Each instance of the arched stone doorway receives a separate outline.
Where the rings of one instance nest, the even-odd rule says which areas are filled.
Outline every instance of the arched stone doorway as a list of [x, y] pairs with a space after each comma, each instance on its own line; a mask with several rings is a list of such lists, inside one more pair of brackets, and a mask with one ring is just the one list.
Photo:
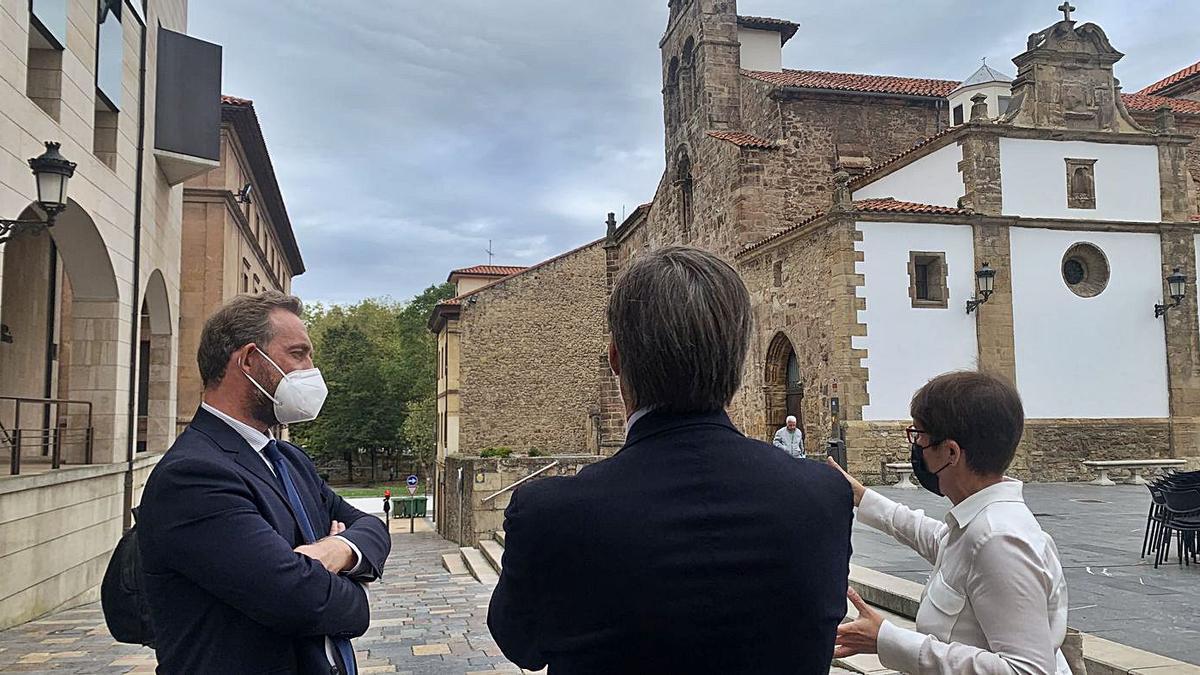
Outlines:
[[175, 408], [174, 375], [176, 367], [172, 345], [173, 323], [165, 280], [160, 270], [154, 270], [148, 279], [141, 309], [141, 319], [139, 332], [138, 387], [137, 452], [164, 453], [174, 438]]
[[[83, 400], [92, 404], [90, 439], [85, 406], [58, 404], [24, 404], [20, 427], [29, 427], [30, 438], [63, 438], [60, 453], [64, 464], [85, 462], [90, 446], [92, 462], [109, 463], [124, 455], [120, 449], [125, 438], [126, 388], [121, 386], [122, 356], [127, 359], [128, 341], [132, 338], [119, 296], [117, 280], [106, 243], [92, 218], [76, 203], [71, 201], [47, 233], [18, 236], [4, 244], [0, 315], [6, 337], [0, 343], [0, 397]], [[0, 421], [10, 429], [14, 427], [15, 404], [0, 400]], [[22, 455], [36, 462], [42, 455], [42, 448], [22, 442]], [[18, 218], [36, 218], [39, 214], [30, 206]]]
[[800, 372], [799, 363], [792, 341], [781, 331], [773, 339], [767, 351], [766, 366], [764, 377], [765, 412], [766, 416], [764, 434], [764, 438], [771, 438], [778, 429], [784, 425], [787, 417], [793, 414], [797, 419], [799, 427], [804, 428], [803, 404], [803, 378]]

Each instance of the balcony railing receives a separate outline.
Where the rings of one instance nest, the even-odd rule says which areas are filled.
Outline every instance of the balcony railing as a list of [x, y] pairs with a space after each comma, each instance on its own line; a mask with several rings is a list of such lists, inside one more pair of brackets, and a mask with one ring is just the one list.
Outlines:
[[10, 454], [10, 475], [20, 475], [23, 456], [27, 453], [41, 461], [49, 460], [51, 469], [59, 469], [63, 463], [64, 448], [82, 447], [83, 464], [92, 464], [94, 432], [92, 402], [62, 399], [46, 399], [0, 396], [0, 449], [7, 447]]

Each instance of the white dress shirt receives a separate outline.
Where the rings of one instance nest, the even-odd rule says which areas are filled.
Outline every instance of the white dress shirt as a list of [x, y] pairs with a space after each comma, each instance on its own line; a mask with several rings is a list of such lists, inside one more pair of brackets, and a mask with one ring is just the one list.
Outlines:
[[637, 421], [652, 411], [654, 409], [650, 407], [645, 407], [637, 410], [628, 417], [625, 427], [625, 432], [627, 435]]
[[[274, 467], [269, 459], [265, 457], [264, 450], [273, 436], [264, 433], [226, 414], [205, 402], [201, 402], [201, 407], [227, 424], [244, 439], [264, 462], [272, 474], [277, 474]], [[352, 575], [359, 572], [363, 564], [363, 558], [357, 546], [347, 538], [340, 536], [335, 537], [346, 543], [354, 553], [354, 564], [347, 574]], [[331, 638], [325, 637], [325, 653], [331, 665], [335, 665], [337, 662], [334, 655], [335, 651]], [[360, 587], [366, 592], [365, 584], [359, 583]]]
[[858, 511], [858, 520], [908, 545], [934, 566], [922, 596], [913, 632], [885, 621], [878, 635], [878, 654], [883, 666], [910, 674], [969, 675], [1071, 675], [1060, 648], [1065, 636], [1067, 617], [1067, 590], [1057, 550], [1052, 538], [1044, 532], [1022, 499], [1023, 483], [1008, 479], [975, 493], [951, 509], [943, 523], [890, 500], [871, 489], [865, 492]]

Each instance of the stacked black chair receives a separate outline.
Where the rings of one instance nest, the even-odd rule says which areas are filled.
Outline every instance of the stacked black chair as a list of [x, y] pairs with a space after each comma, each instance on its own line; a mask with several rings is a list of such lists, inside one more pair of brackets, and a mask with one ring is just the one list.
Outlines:
[[1200, 491], [1200, 471], [1186, 472], [1170, 471], [1146, 483], [1152, 499], [1148, 513], [1142, 551], [1142, 558], [1149, 553], [1155, 554], [1155, 568], [1169, 558], [1172, 540], [1177, 541], [1179, 564], [1200, 562]]

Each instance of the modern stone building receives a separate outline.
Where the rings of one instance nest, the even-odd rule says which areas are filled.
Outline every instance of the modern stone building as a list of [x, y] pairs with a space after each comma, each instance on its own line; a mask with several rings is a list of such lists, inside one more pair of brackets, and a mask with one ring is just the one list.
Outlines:
[[[727, 258], [741, 271], [755, 301], [755, 336], [731, 415], [744, 432], [767, 440], [788, 414], [797, 415], [809, 439], [844, 438], [851, 470], [869, 481], [881, 480], [881, 462], [906, 459], [907, 400], [929, 377], [967, 367], [995, 371], [1017, 382], [1030, 419], [1013, 473], [1031, 480], [1075, 479], [1087, 458], [1200, 457], [1200, 327], [1194, 283], [1164, 317], [1155, 317], [1155, 304], [1172, 304], [1166, 279], [1176, 269], [1194, 281], [1200, 230], [1195, 195], [1200, 169], [1200, 66], [1193, 66], [1133, 95], [1122, 94], [1113, 66], [1122, 58], [1099, 27], [1066, 16], [1030, 36], [1013, 78], [986, 65], [965, 82], [784, 69], [780, 50], [802, 28], [785, 20], [740, 16], [732, 0], [673, 0], [662, 48], [666, 170], [653, 199], [619, 225], [610, 218], [606, 238], [456, 298], [436, 309], [430, 326], [445, 340], [452, 328], [460, 345], [457, 361], [442, 361], [438, 377], [458, 394], [457, 429], [439, 426], [438, 452], [471, 454], [491, 445], [547, 448], [558, 454], [609, 454], [623, 442], [623, 413], [605, 355], [604, 307], [613, 278], [633, 255], [664, 245], [692, 244]], [[986, 263], [995, 287], [986, 302], [967, 311]]]
[[275, 290], [290, 293], [292, 278], [305, 270], [253, 102], [225, 95], [221, 99], [220, 166], [186, 181], [183, 192], [183, 249], [188, 253], [183, 257], [180, 296], [177, 430], [181, 432], [198, 408], [203, 390], [195, 358], [204, 321], [224, 303], [238, 294]]
[[163, 0], [147, 3], [124, 0], [0, 1], [0, 219], [41, 219], [27, 159], [41, 154], [44, 141], [61, 143], [61, 154], [78, 165], [68, 187], [69, 204], [49, 231], [21, 233], [0, 245], [0, 450], [9, 468], [0, 484], [0, 629], [56, 609], [94, 600], [103, 570], [147, 475], [174, 435], [179, 357], [183, 244], [183, 182], [218, 168], [221, 157], [220, 47], [186, 36], [187, 0]]

